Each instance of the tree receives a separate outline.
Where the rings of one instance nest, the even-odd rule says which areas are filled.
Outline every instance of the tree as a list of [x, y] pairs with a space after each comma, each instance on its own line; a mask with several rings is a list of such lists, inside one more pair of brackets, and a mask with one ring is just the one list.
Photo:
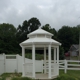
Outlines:
[[80, 25], [75, 26], [77, 27], [72, 27], [72, 31], [74, 36], [74, 44], [79, 44], [79, 35], [80, 29]]
[[51, 27], [49, 24], [48, 24], [44, 24], [46, 25], [42, 26], [42, 29], [47, 30], [45, 31], [52, 32], [50, 31]]
[[58, 40], [57, 37], [57, 32], [54, 28], [50, 28], [52, 27], [48, 24], [44, 24], [46, 25], [42, 26], [42, 30], [43, 29], [53, 34], [52, 38], [56, 40]]
[[2, 52], [7, 53], [12, 52], [16, 52], [16, 29], [12, 24], [8, 24], [4, 23], [2, 24], [0, 24], [0, 53], [4, 53]]
[[60, 30], [59, 28], [58, 34], [58, 38], [61, 43], [62, 43], [62, 47], [63, 47], [65, 52], [67, 52], [72, 44], [74, 43], [74, 36], [72, 30], [72, 28], [68, 26], [63, 26]]
[[62, 60], [65, 58], [64, 50], [62, 46], [60, 46], [59, 50], [60, 48], [59, 53], [59, 59]]
[[37, 29], [38, 29], [41, 24], [39, 20], [38, 19], [33, 17], [34, 18], [32, 18], [27, 21], [28, 20], [23, 21], [22, 25], [19, 25], [17, 29], [17, 35], [16, 33], [17, 39], [19, 42], [20, 43], [25, 40], [27, 39], [27, 34], [28, 34], [33, 31]]
[[34, 18], [29, 19], [28, 22], [28, 28], [29, 32], [31, 32], [39, 28], [41, 25], [40, 21], [36, 18], [32, 17]]
[[17, 39], [19, 42], [19, 43], [27, 39], [27, 34], [29, 33], [28, 28], [28, 23], [27, 20], [23, 21], [22, 27], [20, 24], [17, 29], [17, 35], [16, 33]]

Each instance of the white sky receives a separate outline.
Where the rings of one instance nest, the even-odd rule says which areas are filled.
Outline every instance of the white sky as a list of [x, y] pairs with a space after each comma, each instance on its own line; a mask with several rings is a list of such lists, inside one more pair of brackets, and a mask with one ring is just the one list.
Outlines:
[[76, 26], [76, 25], [80, 24], [80, 0], [0, 0], [0, 23], [8, 23], [12, 24], [16, 27], [18, 27], [18, 25], [23, 23], [24, 20], [28, 20], [33, 17], [34, 17], [38, 18], [41, 23], [41, 27], [42, 26], [48, 23], [52, 28], [59, 29], [64, 25], [72, 26]]

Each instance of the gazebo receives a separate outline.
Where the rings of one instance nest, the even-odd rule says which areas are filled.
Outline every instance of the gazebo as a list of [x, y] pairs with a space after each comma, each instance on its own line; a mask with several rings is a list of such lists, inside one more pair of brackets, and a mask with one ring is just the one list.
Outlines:
[[[32, 32], [27, 35], [29, 39], [26, 40], [21, 43], [20, 44], [21, 48], [22, 46], [22, 56], [23, 60], [22, 71], [22, 76], [25, 77], [29, 77], [37, 79], [43, 78], [42, 79], [50, 79], [59, 75], [59, 46], [62, 44], [57, 41], [53, 39], [50, 38], [54, 35], [44, 30], [39, 28], [39, 29], [36, 30]], [[43, 49], [44, 51], [44, 73], [42, 74], [43, 73], [38, 74], [34, 71], [37, 70], [35, 68], [35, 60], [36, 62], [35, 57], [35, 53], [36, 55], [35, 51], [38, 47], [38, 49]], [[30, 63], [26, 63], [25, 60], [25, 49], [31, 49], [32, 51], [32, 66], [31, 64], [32, 68], [32, 74], [25, 74], [25, 63], [27, 65]], [[54, 54], [53, 59], [54, 57], [54, 61], [52, 64], [51, 60], [52, 62], [51, 57], [52, 55], [51, 54], [52, 51], [50, 50], [53, 50], [53, 53], [52, 54]], [[48, 50], [48, 63], [46, 63], [46, 50]], [[47, 72], [48, 69], [48, 74]], [[45, 78], [44, 77], [45, 75]]]

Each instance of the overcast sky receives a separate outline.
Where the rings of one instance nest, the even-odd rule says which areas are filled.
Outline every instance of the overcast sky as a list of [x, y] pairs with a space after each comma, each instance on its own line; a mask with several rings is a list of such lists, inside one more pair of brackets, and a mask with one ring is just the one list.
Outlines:
[[80, 24], [80, 0], [0, 0], [0, 23], [8, 23], [13, 24], [16, 28], [20, 23], [21, 25], [24, 20], [28, 20], [33, 17], [35, 17], [39, 19], [42, 25], [42, 26], [48, 23], [52, 28], [59, 29], [64, 25], [72, 26], [76, 26], [76, 25]]

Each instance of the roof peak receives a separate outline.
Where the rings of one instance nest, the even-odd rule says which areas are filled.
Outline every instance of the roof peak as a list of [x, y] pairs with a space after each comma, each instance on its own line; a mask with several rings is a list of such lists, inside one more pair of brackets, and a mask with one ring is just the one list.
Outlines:
[[53, 36], [53, 34], [49, 33], [51, 32], [46, 31], [41, 28], [38, 28], [38, 29], [28, 34], [28, 37], [33, 35], [40, 34], [45, 34], [46, 35]]

